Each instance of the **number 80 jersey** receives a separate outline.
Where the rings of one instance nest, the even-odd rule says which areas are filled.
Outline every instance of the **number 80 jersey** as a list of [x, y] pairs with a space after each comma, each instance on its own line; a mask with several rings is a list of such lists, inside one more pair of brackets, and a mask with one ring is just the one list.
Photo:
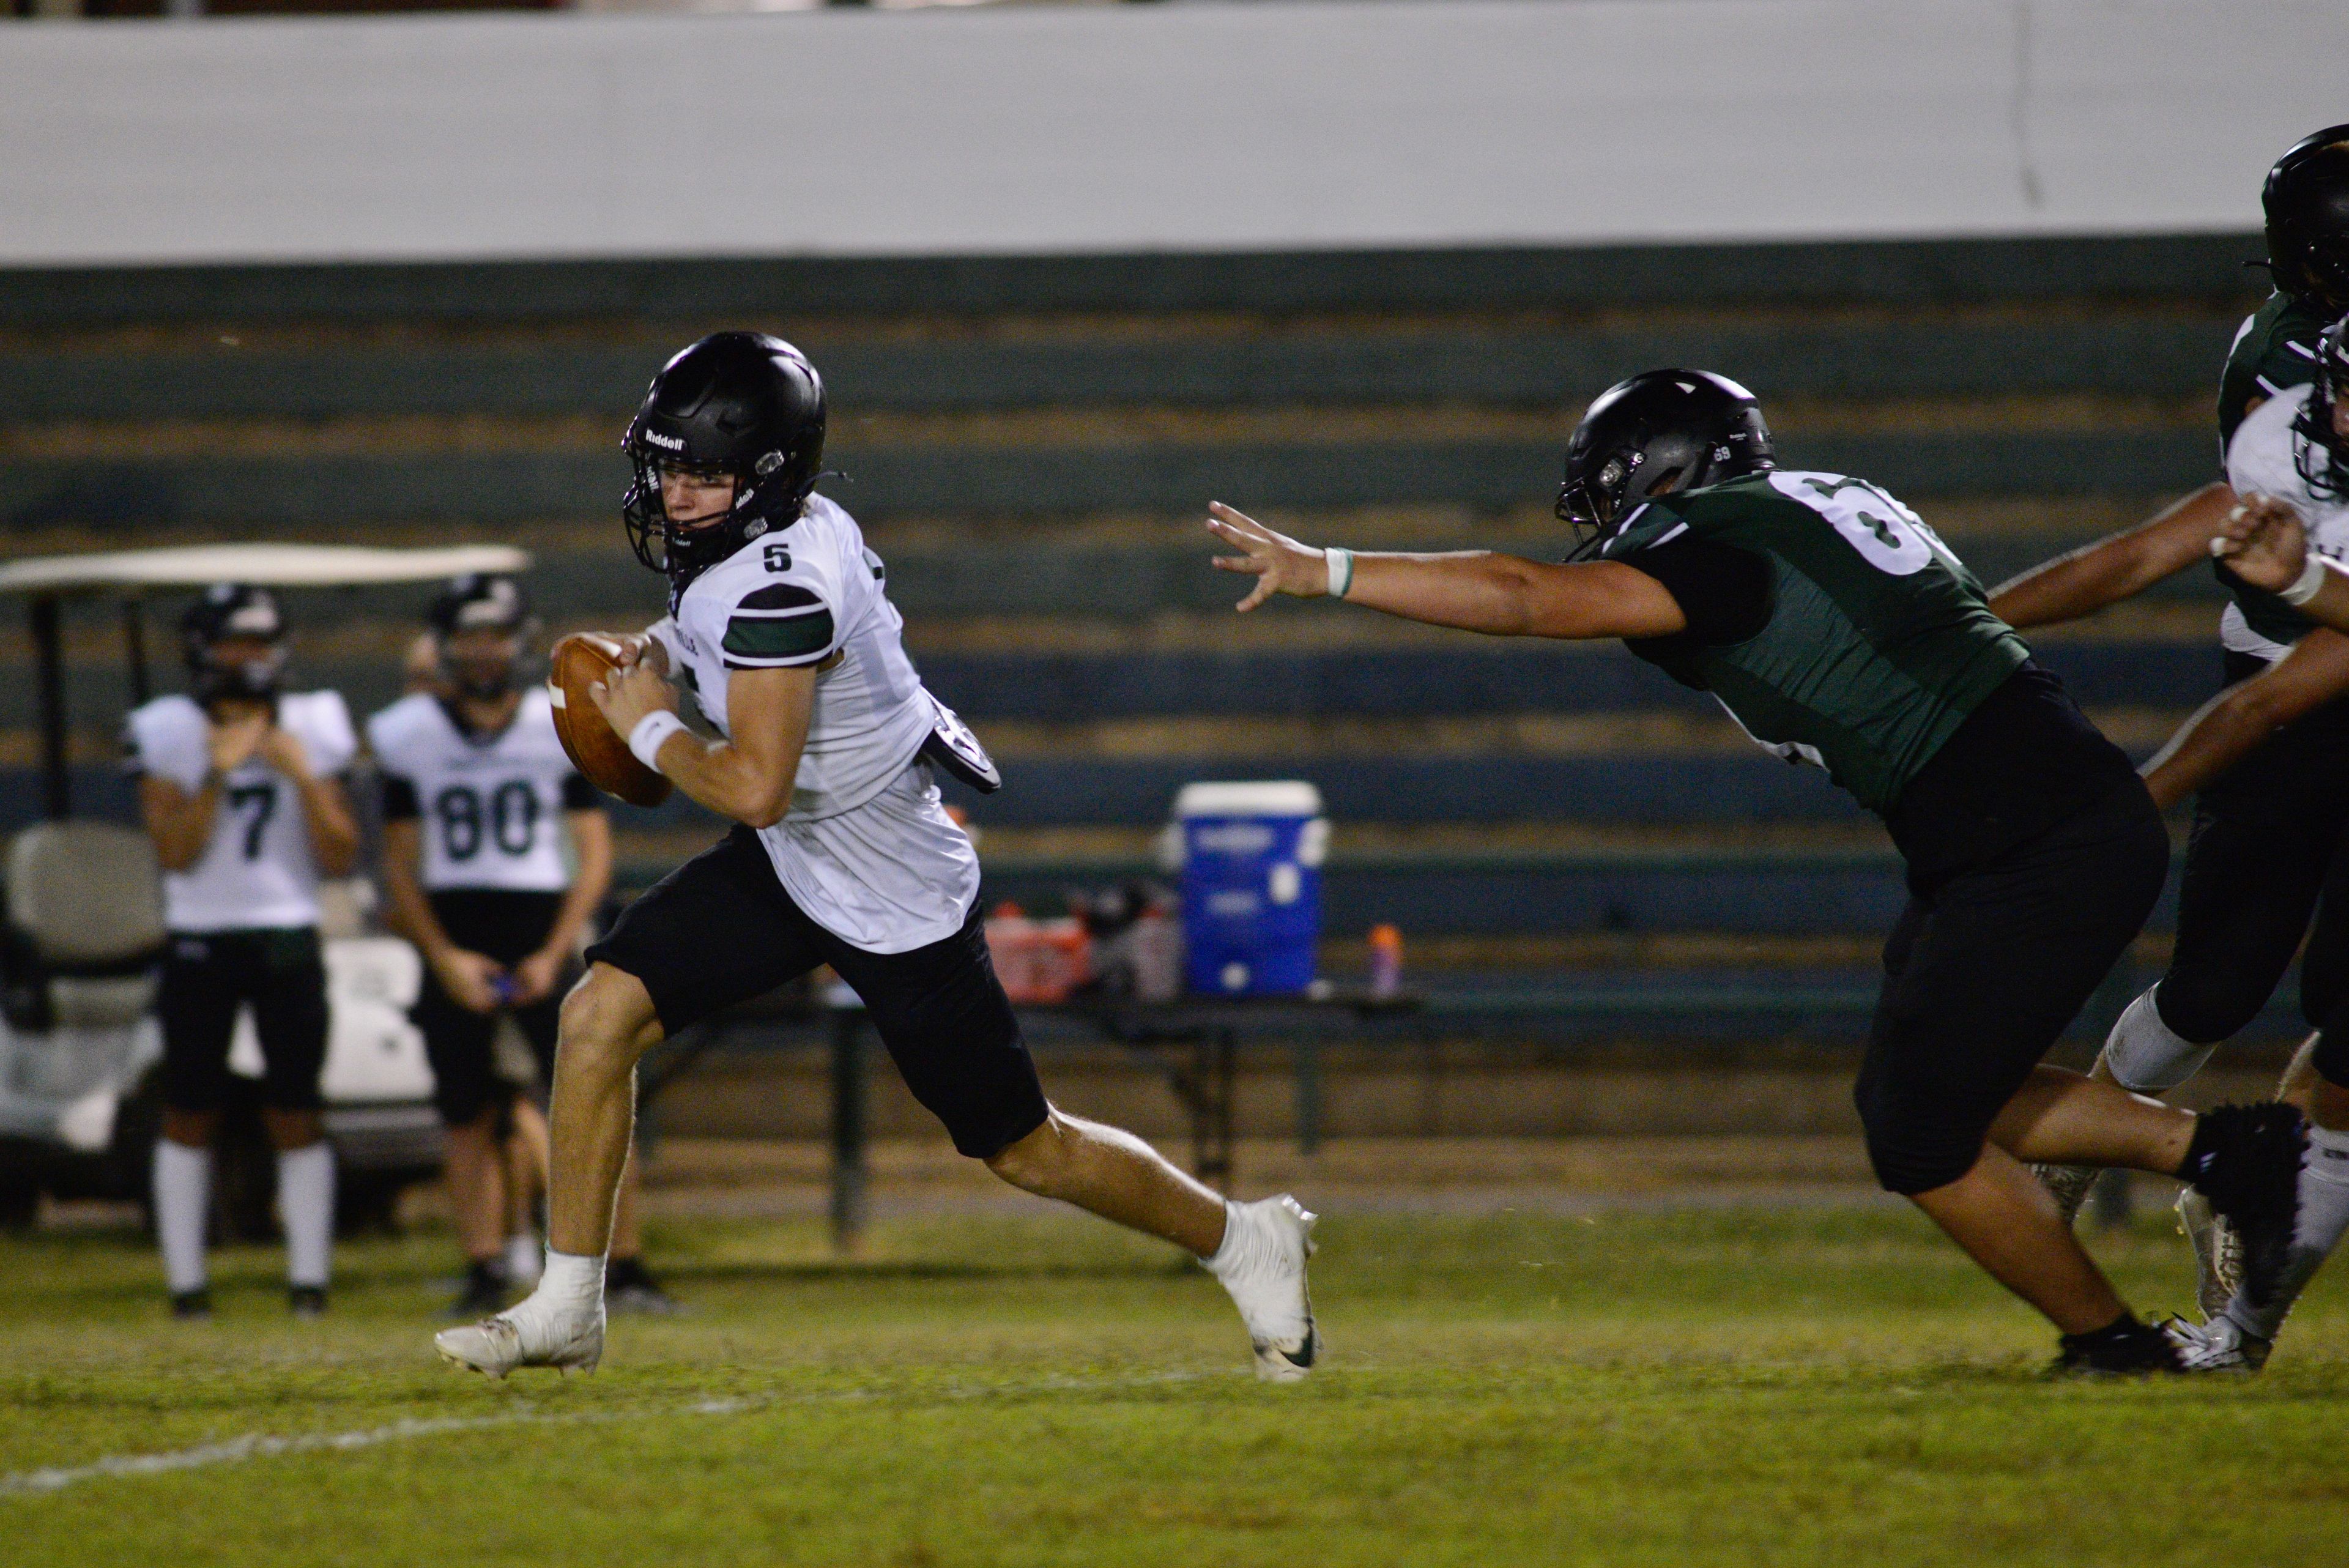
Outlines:
[[369, 718], [367, 735], [384, 774], [384, 815], [420, 821], [420, 882], [429, 893], [458, 888], [556, 892], [570, 883], [559, 825], [564, 812], [596, 806], [596, 793], [572, 767], [557, 738], [547, 691], [535, 684], [523, 692], [512, 721], [494, 736], [466, 732], [441, 701], [427, 693], [412, 694]]

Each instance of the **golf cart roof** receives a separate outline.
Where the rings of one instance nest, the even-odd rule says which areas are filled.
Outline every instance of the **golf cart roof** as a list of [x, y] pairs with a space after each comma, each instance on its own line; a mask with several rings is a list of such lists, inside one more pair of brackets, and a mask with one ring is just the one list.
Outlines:
[[0, 593], [66, 594], [116, 589], [199, 587], [224, 581], [283, 588], [329, 587], [402, 583], [450, 577], [468, 573], [514, 573], [528, 568], [532, 559], [525, 550], [505, 545], [463, 545], [409, 549], [264, 543], [237, 543], [27, 558], [0, 565]]

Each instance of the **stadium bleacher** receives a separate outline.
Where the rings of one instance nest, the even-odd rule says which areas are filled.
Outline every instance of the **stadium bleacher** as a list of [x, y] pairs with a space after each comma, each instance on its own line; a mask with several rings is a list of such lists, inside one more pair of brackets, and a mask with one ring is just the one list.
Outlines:
[[[826, 371], [833, 400], [831, 491], [866, 524], [929, 681], [989, 736], [1012, 787], [972, 806], [994, 895], [1050, 909], [1067, 886], [1145, 873], [1174, 788], [1195, 777], [1301, 776], [1318, 783], [1339, 826], [1328, 891], [1332, 963], [1343, 969], [1372, 921], [1403, 924], [1420, 981], [1469, 1010], [1517, 1018], [1599, 994], [1625, 1020], [1654, 1012], [1639, 999], [1865, 997], [1872, 940], [1899, 907], [1899, 870], [1878, 830], [1820, 779], [1756, 753], [1710, 704], [1613, 649], [1482, 644], [1323, 606], [1282, 605], [1238, 622], [1194, 519], [1213, 495], [1304, 534], [1392, 547], [1562, 549], [1548, 507], [1564, 437], [1588, 397], [1622, 374], [1660, 362], [1697, 362], [1744, 379], [1765, 400], [1787, 463], [1871, 476], [1915, 504], [1988, 582], [2137, 517], [2215, 472], [2209, 397], [2230, 336], [2255, 296], [2251, 237], [2160, 238], [1392, 254], [21, 272], [0, 295], [0, 522], [15, 549], [285, 535], [367, 542], [510, 538], [539, 552], [535, 589], [555, 628], [649, 620], [660, 597], [619, 537], [617, 431], [665, 351], [717, 325], [757, 325], [794, 337]], [[2196, 574], [2040, 649], [2119, 739], [2144, 752], [2212, 689], [2215, 588]], [[413, 605], [384, 595], [303, 607], [302, 678], [387, 701]], [[97, 625], [78, 628], [70, 682], [84, 800], [122, 810], [107, 760], [126, 681]], [[623, 878], [644, 882], [709, 831], [681, 805], [626, 816]], [[0, 765], [29, 765], [32, 697], [23, 679], [0, 680]], [[10, 628], [5, 660], [22, 672], [24, 636]]]

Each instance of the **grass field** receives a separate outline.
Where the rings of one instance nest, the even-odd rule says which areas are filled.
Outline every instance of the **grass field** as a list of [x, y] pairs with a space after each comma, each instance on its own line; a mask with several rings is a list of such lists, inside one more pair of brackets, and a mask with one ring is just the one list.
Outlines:
[[[617, 1324], [600, 1375], [494, 1383], [438, 1366], [428, 1345], [450, 1253], [435, 1234], [347, 1247], [335, 1314], [316, 1325], [286, 1321], [267, 1252], [224, 1253], [212, 1324], [165, 1321], [150, 1254], [133, 1233], [0, 1241], [0, 1560], [11, 1563], [1212, 1564], [2179, 1563], [2339, 1561], [2349, 1529], [2349, 1477], [2338, 1457], [2349, 1385], [2349, 1292], [2321, 1282], [2266, 1376], [2178, 1384], [2047, 1382], [2050, 1335], [1910, 1214], [1892, 1207], [1778, 1208], [1330, 1217], [1314, 1282], [1330, 1348], [1324, 1372], [1294, 1389], [1254, 1384], [1236, 1321], [1210, 1280], [1100, 1224], [1051, 1214], [957, 1214], [882, 1225], [864, 1262], [833, 1265], [812, 1222], [673, 1221], [656, 1237], [691, 1315]], [[2141, 1306], [2182, 1306], [2189, 1292], [2185, 1248], [2152, 1220], [2098, 1245]]]

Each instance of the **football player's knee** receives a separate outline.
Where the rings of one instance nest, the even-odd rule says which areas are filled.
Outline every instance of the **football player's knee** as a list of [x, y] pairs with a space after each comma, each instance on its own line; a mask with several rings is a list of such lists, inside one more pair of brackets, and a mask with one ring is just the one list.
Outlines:
[[2162, 979], [2154, 992], [2154, 1011], [2162, 1025], [2182, 1040], [2199, 1044], [2214, 1044], [2230, 1038], [2255, 1017], [2266, 1002], [2265, 992], [2256, 994], [2229, 975], [2173, 970]]
[[989, 1169], [1009, 1184], [1030, 1192], [1049, 1193], [1060, 1185], [1065, 1174], [1069, 1151], [1053, 1123], [1049, 1119], [1032, 1131], [983, 1159]]
[[1854, 1092], [1872, 1168], [1882, 1189], [1905, 1197], [1929, 1191], [1962, 1178], [1980, 1157], [1983, 1137], [1978, 1129], [1971, 1134], [1921, 1110], [1890, 1091], [1881, 1079], [1864, 1075]]
[[2337, 1026], [2349, 1021], [2349, 975], [2341, 974], [2333, 965], [2323, 965], [2314, 972], [2303, 962], [2301, 978], [2301, 1000], [2304, 1018], [2312, 1028], [2325, 1032], [2328, 1035], [2337, 1032]]
[[566, 1057], [590, 1067], [631, 1064], [641, 1052], [639, 1038], [647, 1021], [640, 987], [597, 973], [582, 981], [564, 999], [561, 1008], [558, 1060]]

